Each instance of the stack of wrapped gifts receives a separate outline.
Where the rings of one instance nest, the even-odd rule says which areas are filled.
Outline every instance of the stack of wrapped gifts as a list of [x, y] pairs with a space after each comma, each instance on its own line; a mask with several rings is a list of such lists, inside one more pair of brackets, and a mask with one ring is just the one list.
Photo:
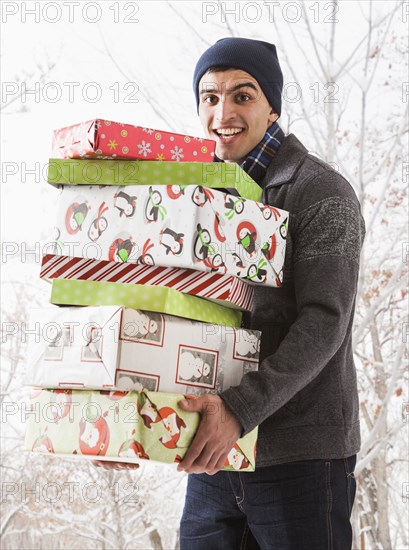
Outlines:
[[[213, 162], [214, 145], [213, 141], [106, 121], [96, 120], [55, 131], [47, 181], [59, 189], [52, 247], [43, 257], [40, 277], [51, 282], [51, 303], [58, 307], [31, 310], [30, 326], [39, 333], [29, 343], [28, 358], [31, 410], [25, 444], [27, 450], [69, 456], [81, 455], [100, 459], [131, 462], [147, 459], [167, 463], [181, 462], [200, 422], [200, 413], [183, 411], [177, 404], [181, 399], [219, 392], [239, 384], [245, 374], [258, 368], [261, 332], [242, 328], [242, 312], [251, 309], [254, 285], [281, 286], [288, 218], [287, 212], [261, 203], [262, 190], [238, 165]], [[257, 428], [236, 442], [223, 469], [253, 471], [255, 467]]]

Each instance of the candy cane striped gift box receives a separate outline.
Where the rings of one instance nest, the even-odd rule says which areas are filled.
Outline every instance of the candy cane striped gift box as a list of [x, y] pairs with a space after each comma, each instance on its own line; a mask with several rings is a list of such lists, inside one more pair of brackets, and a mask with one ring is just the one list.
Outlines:
[[254, 292], [253, 287], [240, 279], [233, 276], [202, 272], [196, 270], [159, 266], [150, 266], [141, 264], [125, 263], [65, 256], [61, 255], [48, 254], [43, 256], [40, 277], [44, 279], [66, 279], [121, 283], [170, 287], [181, 292], [204, 298], [231, 308], [250, 311]]

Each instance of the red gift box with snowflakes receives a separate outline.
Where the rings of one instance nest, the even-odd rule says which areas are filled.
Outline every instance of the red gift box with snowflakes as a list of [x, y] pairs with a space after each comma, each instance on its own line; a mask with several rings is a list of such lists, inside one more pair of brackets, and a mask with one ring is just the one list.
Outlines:
[[52, 158], [78, 158], [162, 160], [179, 162], [183, 161], [212, 162], [214, 157], [215, 141], [138, 126], [99, 119], [89, 121], [55, 130], [53, 135]]

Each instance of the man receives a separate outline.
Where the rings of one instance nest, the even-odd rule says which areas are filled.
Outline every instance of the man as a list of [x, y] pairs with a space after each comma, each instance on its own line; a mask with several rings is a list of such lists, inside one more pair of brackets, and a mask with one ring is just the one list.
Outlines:
[[[294, 135], [285, 136], [277, 122], [281, 112], [282, 74], [274, 45], [261, 41], [238, 38], [227, 38], [218, 41], [201, 56], [194, 71], [194, 90], [200, 119], [208, 138], [216, 140], [217, 161], [238, 163], [263, 189], [263, 202], [290, 212], [282, 288], [256, 287], [252, 311], [246, 320], [246, 327], [262, 331], [259, 371], [245, 374], [240, 384], [217, 395], [205, 395], [180, 405], [185, 409], [202, 413], [197, 434], [178, 469], [189, 473], [185, 505], [181, 522], [181, 550], [258, 548], [284, 550], [350, 549], [352, 541], [350, 516], [355, 494], [354, 468], [360, 444], [357, 385], [351, 345], [351, 332], [354, 312], [360, 255], [365, 229], [358, 200], [350, 184], [327, 164], [312, 156]], [[259, 431], [255, 472], [221, 472], [226, 456], [237, 439], [257, 427]]]

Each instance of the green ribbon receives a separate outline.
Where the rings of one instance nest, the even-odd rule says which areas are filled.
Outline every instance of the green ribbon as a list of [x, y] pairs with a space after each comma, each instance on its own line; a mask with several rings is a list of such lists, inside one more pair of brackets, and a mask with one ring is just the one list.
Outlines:
[[113, 282], [103, 282], [60, 279], [55, 278], [52, 283], [51, 303], [61, 305], [93, 306], [104, 305], [118, 305], [140, 310], [150, 311], [173, 315], [203, 322], [235, 327], [241, 327], [242, 313], [238, 310], [195, 296], [187, 294], [165, 286], [154, 286]]
[[192, 185], [216, 189], [235, 189], [241, 197], [256, 201], [261, 201], [262, 195], [262, 189], [239, 165], [221, 163], [183, 162], [165, 161], [78, 159], [50, 159], [48, 169], [48, 183], [55, 185], [63, 184], [68, 185], [109, 185], [113, 186], [152, 185], [153, 180], [156, 185], [169, 185], [176, 184], [183, 188]]

